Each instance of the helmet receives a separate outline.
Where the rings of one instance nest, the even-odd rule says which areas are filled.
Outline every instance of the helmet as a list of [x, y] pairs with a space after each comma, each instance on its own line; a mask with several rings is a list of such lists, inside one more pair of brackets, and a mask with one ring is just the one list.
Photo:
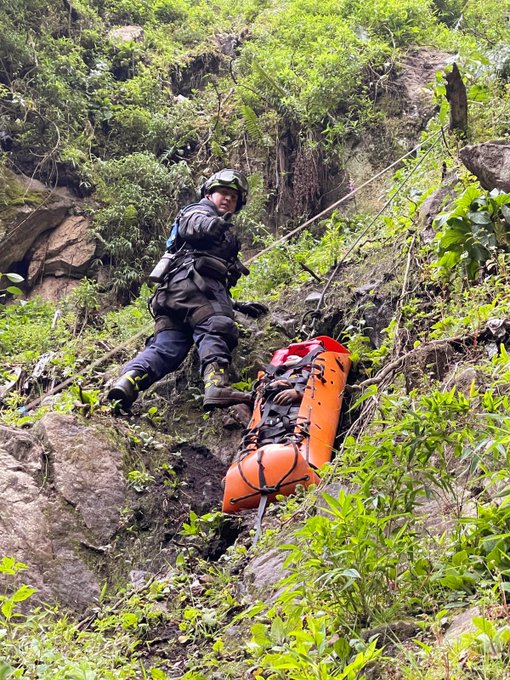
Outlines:
[[238, 197], [236, 211], [239, 211], [246, 203], [248, 192], [248, 183], [246, 177], [243, 173], [230, 169], [223, 169], [213, 175], [202, 184], [201, 191], [202, 199], [206, 194], [210, 194], [216, 188], [221, 187], [225, 187], [233, 189], [238, 192]]

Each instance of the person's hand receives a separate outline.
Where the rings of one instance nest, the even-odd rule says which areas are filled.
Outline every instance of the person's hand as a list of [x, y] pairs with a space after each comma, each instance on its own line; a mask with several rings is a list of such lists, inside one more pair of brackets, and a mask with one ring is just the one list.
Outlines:
[[220, 217], [214, 217], [207, 228], [207, 235], [216, 240], [221, 240], [230, 225], [224, 218]]
[[284, 379], [277, 379], [270, 382], [267, 387], [271, 390], [278, 390], [292, 388], [292, 384], [290, 380]]
[[235, 309], [240, 312], [254, 318], [257, 318], [268, 313], [269, 309], [265, 304], [257, 302], [235, 302]]
[[300, 401], [302, 395], [295, 389], [287, 389], [275, 395], [273, 402], [278, 405], [286, 405], [294, 403]]

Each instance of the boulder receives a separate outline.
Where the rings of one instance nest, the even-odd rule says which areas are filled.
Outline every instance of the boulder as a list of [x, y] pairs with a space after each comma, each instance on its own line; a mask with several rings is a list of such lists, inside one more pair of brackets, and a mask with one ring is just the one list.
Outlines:
[[122, 455], [105, 436], [96, 429], [79, 423], [75, 417], [70, 415], [48, 414], [35, 426], [34, 431], [43, 444], [51, 465], [55, 489], [64, 500], [77, 510], [79, 518], [90, 531], [94, 540], [107, 543], [119, 527], [120, 513], [125, 497], [125, 484], [121, 470]]
[[51, 189], [37, 181], [21, 175], [16, 175], [7, 169], [3, 169], [1, 178], [3, 185], [0, 194], [0, 272], [6, 272], [13, 263], [22, 261], [27, 253], [40, 235], [54, 228], [59, 225], [76, 202], [76, 201], [67, 189]]
[[[22, 580], [37, 588], [36, 599], [40, 601], [57, 601], [79, 612], [98, 601], [100, 592], [99, 575], [104, 573], [108, 545], [119, 527], [121, 510], [125, 504], [125, 486], [121, 468], [122, 454], [100, 428], [80, 423], [73, 415], [48, 414], [37, 424], [32, 433], [0, 427], [0, 543], [3, 556], [11, 556], [30, 566]], [[2, 586], [9, 583], [7, 577], [2, 580]]]
[[505, 192], [510, 192], [510, 142], [502, 140], [466, 146], [459, 150], [459, 154], [460, 158], [465, 166], [478, 178], [483, 188], [490, 191], [494, 189], [499, 189]]
[[446, 182], [424, 200], [421, 204], [418, 211], [418, 224], [420, 231], [420, 238], [425, 243], [431, 243], [434, 239], [437, 232], [433, 226], [433, 222], [438, 215], [445, 207], [448, 202], [452, 197], [454, 193], [454, 188], [457, 182], [457, 176], [455, 178]]
[[286, 552], [276, 549], [270, 549], [270, 550], [254, 558], [247, 566], [244, 572], [244, 583], [247, 590], [248, 596], [255, 600], [260, 599], [269, 602], [274, 601], [281, 592], [277, 587], [279, 582], [284, 578], [289, 575], [289, 571], [284, 568], [284, 563], [288, 556]]
[[444, 637], [446, 643], [451, 644], [459, 639], [464, 634], [475, 631], [476, 627], [473, 622], [473, 618], [481, 616], [481, 610], [479, 606], [474, 606], [457, 615], [453, 618], [447, 631]]
[[27, 281], [30, 287], [44, 274], [56, 277], [66, 276], [79, 278], [86, 274], [96, 252], [96, 243], [90, 236], [90, 220], [83, 216], [69, 216], [48, 235], [44, 234], [37, 240], [28, 270]]
[[109, 39], [114, 42], [139, 42], [143, 41], [144, 35], [144, 28], [139, 25], [127, 25], [117, 28], [111, 29], [108, 34]]
[[[44, 569], [54, 558], [52, 546], [49, 537], [50, 531], [45, 511], [45, 499], [40, 493], [40, 489], [34, 478], [16, 458], [5, 450], [0, 443], [0, 544], [2, 548], [2, 557], [13, 557], [30, 565], [30, 569], [24, 580], [41, 592], [48, 596], [43, 574]], [[40, 457], [40, 467], [42, 467], [42, 457]], [[1, 579], [4, 588], [5, 579]], [[34, 441], [34, 448], [38, 445]]]
[[401, 66], [401, 72], [397, 81], [405, 98], [405, 106], [407, 115], [416, 117], [422, 121], [428, 120], [433, 114], [435, 105], [431, 83], [435, 83], [436, 72], [442, 70], [455, 58], [448, 53], [424, 47], [418, 47], [410, 50], [406, 55]]
[[45, 276], [39, 283], [37, 283], [27, 296], [30, 299], [39, 296], [46, 300], [53, 301], [57, 301], [69, 293], [79, 285], [80, 281], [77, 279], [66, 277]]

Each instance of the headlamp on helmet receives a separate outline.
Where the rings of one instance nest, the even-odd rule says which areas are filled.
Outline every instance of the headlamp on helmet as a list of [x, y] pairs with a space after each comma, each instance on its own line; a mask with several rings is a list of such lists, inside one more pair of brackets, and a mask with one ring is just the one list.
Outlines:
[[236, 191], [238, 196], [237, 201], [236, 211], [238, 211], [246, 204], [248, 192], [248, 185], [246, 177], [243, 173], [230, 169], [224, 169], [212, 175], [201, 187], [201, 196], [202, 198], [211, 193], [217, 188], [224, 187], [232, 189]]

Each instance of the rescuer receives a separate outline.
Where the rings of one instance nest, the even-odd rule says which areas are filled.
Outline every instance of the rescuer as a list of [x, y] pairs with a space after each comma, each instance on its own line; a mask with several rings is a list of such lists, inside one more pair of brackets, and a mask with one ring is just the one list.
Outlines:
[[238, 331], [234, 319], [234, 309], [256, 318], [268, 311], [265, 305], [255, 302], [238, 303], [231, 300], [229, 290], [241, 276], [249, 273], [238, 257], [240, 246], [238, 239], [232, 231], [231, 217], [245, 205], [248, 193], [248, 183], [243, 173], [231, 169], [223, 169], [206, 180], [201, 189], [201, 201], [185, 207], [179, 212], [167, 243], [167, 251], [149, 278], [159, 284], [150, 305], [155, 318], [155, 332], [144, 349], [123, 367], [121, 375], [108, 391], [108, 398], [117, 410], [129, 410], [139, 393], [181, 365], [194, 343], [197, 348], [205, 387], [203, 404], [205, 409], [220, 408], [251, 401], [250, 394], [232, 388], [229, 384], [229, 369], [233, 351], [238, 342]]

